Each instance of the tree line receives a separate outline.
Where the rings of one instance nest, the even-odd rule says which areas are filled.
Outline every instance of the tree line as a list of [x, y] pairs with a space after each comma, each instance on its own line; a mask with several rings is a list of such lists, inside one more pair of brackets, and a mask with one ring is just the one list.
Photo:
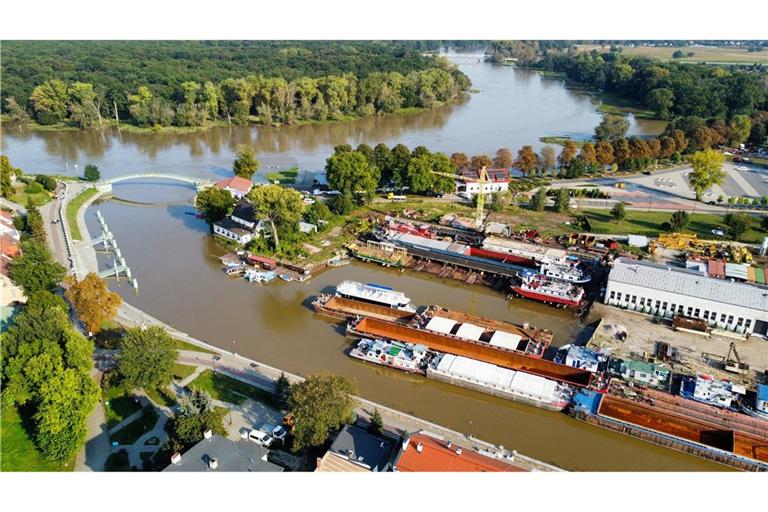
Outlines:
[[619, 52], [601, 52], [594, 50], [587, 53], [546, 52], [536, 63], [536, 67], [545, 70], [565, 73], [569, 78], [588, 85], [595, 89], [620, 96], [651, 108], [662, 119], [669, 119], [680, 116], [693, 116], [728, 120], [738, 114], [751, 115], [757, 110], [768, 110], [764, 72], [699, 65], [662, 62], [644, 57], [623, 55]]
[[[287, 124], [310, 120], [323, 121], [390, 113], [413, 107], [429, 108], [455, 98], [469, 89], [470, 80], [442, 57], [424, 57], [402, 45], [394, 44], [354, 43], [351, 50], [333, 43], [290, 46], [277, 44], [252, 68], [235, 65], [227, 70], [211, 64], [212, 56], [229, 53], [230, 45], [208, 47], [191, 41], [194, 51], [152, 51], [164, 47], [163, 43], [130, 42], [138, 45], [134, 56], [116, 41], [125, 66], [95, 72], [90, 68], [101, 66], [89, 60], [94, 56], [76, 42], [71, 42], [77, 50], [74, 62], [60, 68], [39, 64], [46, 59], [59, 63], [52, 49], [30, 62], [22, 61], [18, 54], [28, 55], [26, 43], [19, 42], [4, 49], [2, 110], [13, 120], [23, 122], [32, 117], [42, 125], [65, 123], [82, 128], [102, 126], [109, 119], [127, 120], [141, 127], [168, 126], [202, 126], [212, 121], [223, 120], [233, 123]], [[317, 54], [330, 58], [329, 48], [337, 50], [337, 65], [320, 65], [312, 60]], [[73, 51], [67, 42], [33, 42], [45, 48], [63, 48], [63, 55]], [[148, 73], [149, 64], [138, 59], [145, 52], [158, 68]], [[233, 47], [254, 53], [262, 46], [245, 44]], [[293, 63], [289, 71], [277, 63], [284, 61]], [[34, 74], [28, 67], [41, 65], [42, 70]], [[182, 73], [177, 68], [179, 59], [187, 66]], [[363, 67], [360, 55], [371, 57]], [[191, 60], [199, 56], [199, 70]], [[121, 68], [127, 74], [118, 75]], [[253, 69], [265, 70], [254, 74]]]

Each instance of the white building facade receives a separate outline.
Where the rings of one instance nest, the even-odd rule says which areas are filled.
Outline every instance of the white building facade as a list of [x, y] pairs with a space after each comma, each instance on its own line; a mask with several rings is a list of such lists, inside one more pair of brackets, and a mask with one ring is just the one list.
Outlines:
[[623, 258], [619, 258], [610, 272], [604, 300], [606, 304], [622, 308], [669, 318], [676, 316], [703, 319], [712, 327], [746, 334], [753, 333], [768, 337], [768, 288], [754, 285], [707, 277], [686, 269]]

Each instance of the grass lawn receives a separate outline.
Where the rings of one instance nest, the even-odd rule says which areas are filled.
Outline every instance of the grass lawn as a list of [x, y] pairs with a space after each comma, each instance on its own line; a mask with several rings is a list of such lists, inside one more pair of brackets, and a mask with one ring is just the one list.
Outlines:
[[195, 351], [205, 353], [214, 354], [219, 353], [204, 347], [185, 342], [174, 337], [175, 347], [178, 351], [179, 350]]
[[0, 471], [5, 472], [24, 471], [33, 472], [73, 471], [75, 457], [65, 462], [48, 462], [37, 449], [31, 435], [31, 421], [15, 407], [3, 407], [0, 421]]
[[82, 192], [77, 196], [68, 202], [66, 212], [66, 216], [70, 229], [71, 236], [75, 240], [82, 240], [82, 236], [77, 221], [77, 213], [81, 206], [98, 191], [94, 188], [88, 188]]
[[122, 383], [117, 383], [102, 391], [102, 396], [105, 403], [105, 412], [107, 420], [107, 425], [110, 429], [134, 413], [141, 409], [141, 405], [135, 401], [131, 391], [125, 387]]
[[[757, 63], [768, 64], [768, 51], [750, 53], [744, 48], [720, 47], [707, 47], [688, 46], [679, 48], [673, 47], [624, 47], [622, 53], [626, 55], [641, 55], [664, 61], [695, 63], [705, 62], [709, 63], [728, 64], [733, 63], [746, 64]], [[578, 50], [588, 52], [594, 49], [609, 51], [609, 45], [602, 48], [598, 45], [578, 45]], [[693, 56], [673, 60], [672, 55], [676, 50], [680, 50], [685, 54], [693, 52]]]
[[219, 373], [214, 374], [211, 370], [207, 369], [194, 380], [190, 385], [190, 387], [207, 391], [213, 399], [237, 405], [242, 404], [246, 398], [271, 403], [273, 398], [271, 393], [249, 385], [242, 382]]
[[148, 406], [144, 408], [144, 412], [142, 416], [136, 420], [130, 423], [110, 436], [111, 440], [123, 445], [129, 445], [134, 443], [144, 434], [152, 430], [158, 419], [158, 415], [152, 406]]
[[195, 366], [186, 365], [177, 363], [175, 363], [173, 369], [173, 378], [177, 380], [183, 380], [194, 372], [196, 368]]
[[168, 407], [173, 407], [177, 402], [174, 394], [168, 386], [164, 388], [150, 389], [144, 389], [145, 393], [155, 404], [160, 405], [164, 405]]
[[287, 185], [294, 184], [296, 180], [298, 173], [298, 167], [294, 167], [288, 169], [274, 172], [270, 172], [266, 174], [266, 178], [272, 182], [277, 180], [283, 185]]
[[33, 204], [39, 207], [46, 204], [52, 200], [51, 192], [44, 190], [39, 193], [33, 194], [28, 194], [25, 190], [27, 185], [22, 182], [18, 182], [13, 184], [14, 194], [10, 197], [8, 199], [13, 202], [21, 205], [25, 207], [29, 204], [29, 200], [31, 199]]
[[[661, 223], [670, 221], [672, 212], [647, 212], [630, 210], [626, 210], [626, 217], [617, 223], [612, 217], [609, 210], [585, 210], [581, 212], [587, 217], [593, 229], [610, 234], [635, 234], [655, 237], [659, 235]], [[726, 230], [722, 215], [698, 213], [694, 213], [689, 215], [691, 220], [686, 231], [696, 234], [701, 238], [708, 239], [717, 239], [710, 231], [714, 229]], [[741, 241], [752, 243], [760, 242], [765, 234], [759, 231], [758, 226], [759, 219], [756, 218], [751, 229], [744, 234]]]

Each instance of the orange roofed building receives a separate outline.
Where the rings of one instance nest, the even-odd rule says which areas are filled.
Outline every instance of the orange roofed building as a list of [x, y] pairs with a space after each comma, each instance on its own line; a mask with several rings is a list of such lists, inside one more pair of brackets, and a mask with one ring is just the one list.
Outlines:
[[253, 182], [249, 179], [238, 176], [234, 176], [232, 177], [221, 180], [215, 183], [215, 187], [227, 190], [237, 199], [241, 199], [243, 197], [249, 192], [253, 185]]
[[404, 442], [399, 454], [394, 464], [394, 471], [403, 472], [512, 472], [524, 470], [501, 460], [496, 459], [453, 445], [449, 442], [421, 432], [409, 436]]

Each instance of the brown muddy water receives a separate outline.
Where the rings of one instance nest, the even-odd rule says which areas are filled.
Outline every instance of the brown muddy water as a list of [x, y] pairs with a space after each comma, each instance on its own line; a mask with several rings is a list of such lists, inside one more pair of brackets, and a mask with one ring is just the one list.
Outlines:
[[[140, 172], [167, 172], [204, 178], [230, 176], [234, 155], [240, 145], [246, 144], [255, 148], [263, 169], [269, 166], [297, 166], [305, 170], [320, 170], [335, 145], [368, 143], [373, 146], [383, 141], [390, 146], [402, 143], [412, 148], [421, 144], [434, 151], [493, 155], [499, 148], [506, 147], [516, 151], [524, 145], [542, 146], [540, 136], [571, 136], [577, 139], [590, 138], [602, 117], [597, 109], [600, 103], [588, 94], [567, 88], [562, 80], [546, 77], [534, 71], [506, 66], [495, 66], [480, 59], [481, 55], [449, 54], [448, 58], [457, 64], [471, 78], [475, 92], [465, 100], [413, 115], [395, 115], [366, 118], [353, 121], [278, 127], [234, 126], [182, 134], [132, 133], [113, 131], [37, 131], [8, 126], [3, 130], [0, 139], [3, 154], [7, 154], [14, 165], [30, 173], [54, 173], [79, 176], [88, 162], [98, 165], [104, 178]], [[665, 122], [636, 119], [630, 115], [630, 135], [656, 135], [663, 131]]]
[[[137, 296], [129, 286], [112, 282], [111, 287], [121, 293], [126, 300], [186, 333], [228, 350], [298, 374], [328, 371], [348, 376], [356, 382], [361, 396], [572, 470], [653, 470], [698, 471], [726, 469], [721, 466], [581, 423], [565, 416], [358, 361], [346, 356], [348, 345], [341, 326], [314, 314], [309, 303], [319, 293], [330, 290], [343, 279], [380, 283], [405, 292], [417, 305], [438, 304], [463, 311], [519, 323], [526, 322], [555, 331], [555, 347], [589, 334], [589, 327], [565, 312], [525, 300], [508, 301], [500, 294], [479, 286], [464, 286], [458, 282], [412, 272], [403, 272], [357, 263], [326, 271], [305, 283], [276, 282], [263, 286], [225, 277], [215, 256], [224, 253], [208, 236], [206, 224], [190, 215], [193, 189], [175, 184], [128, 183], [114, 185], [114, 199], [102, 201], [88, 209], [86, 217], [91, 234], [97, 232], [96, 209], [101, 210], [139, 284], [140, 292]], [[152, 203], [142, 205], [124, 201]]]

